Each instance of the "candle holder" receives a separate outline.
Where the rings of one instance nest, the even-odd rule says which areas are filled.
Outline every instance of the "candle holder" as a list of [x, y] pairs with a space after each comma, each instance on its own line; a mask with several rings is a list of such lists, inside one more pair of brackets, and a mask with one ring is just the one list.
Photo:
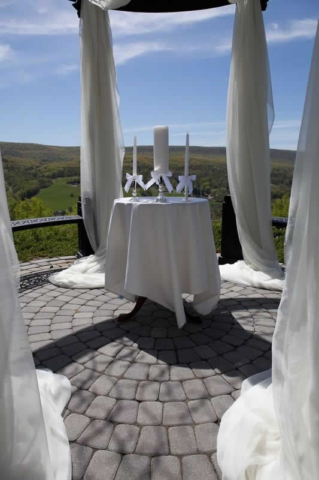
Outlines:
[[138, 182], [134, 181], [134, 186], [132, 191], [132, 195], [131, 202], [138, 202], [137, 191], [137, 183]]
[[131, 201], [134, 202], [138, 202], [137, 191], [137, 183], [144, 190], [146, 189], [145, 185], [143, 181], [143, 176], [141, 175], [137, 175], [135, 174], [131, 175], [128, 173], [126, 173], [126, 177], [127, 181], [124, 188], [124, 189], [127, 194], [133, 184], [134, 185], [132, 189], [132, 196]]
[[176, 189], [177, 193], [181, 193], [184, 189], [184, 197], [183, 201], [188, 202], [190, 201], [189, 196], [193, 191], [193, 183], [196, 179], [196, 175], [184, 175], [178, 177], [179, 181], [179, 184], [178, 184]]
[[158, 203], [168, 203], [168, 201], [164, 194], [164, 184], [163, 179], [161, 176], [158, 181], [159, 191], [159, 195], [156, 197], [155, 202]]
[[185, 191], [184, 200], [185, 202], [189, 202], [189, 195], [188, 186], [186, 183], [185, 187]]
[[172, 175], [172, 173], [170, 172], [166, 172], [154, 171], [150, 173], [152, 178], [146, 185], [145, 189], [147, 190], [151, 187], [156, 183], [158, 185], [159, 189], [159, 194], [157, 198], [156, 196], [155, 202], [158, 203], [169, 203], [167, 199], [164, 194], [164, 184], [170, 193], [174, 190], [171, 184], [169, 179]]

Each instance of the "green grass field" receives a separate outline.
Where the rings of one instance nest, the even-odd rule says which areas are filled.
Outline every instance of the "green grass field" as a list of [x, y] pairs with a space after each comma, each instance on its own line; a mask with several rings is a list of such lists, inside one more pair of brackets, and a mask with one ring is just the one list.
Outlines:
[[77, 201], [78, 197], [80, 193], [80, 187], [76, 187], [71, 185], [67, 183], [68, 178], [57, 178], [54, 182], [49, 188], [41, 189], [37, 197], [43, 202], [45, 207], [49, 208], [55, 211], [67, 210], [70, 207], [74, 207]]

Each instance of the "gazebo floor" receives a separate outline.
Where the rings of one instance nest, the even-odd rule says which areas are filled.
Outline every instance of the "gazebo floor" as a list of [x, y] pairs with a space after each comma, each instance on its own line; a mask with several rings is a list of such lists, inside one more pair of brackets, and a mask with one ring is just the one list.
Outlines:
[[174, 314], [161, 306], [148, 301], [136, 317], [127, 323], [118, 324], [116, 320], [118, 314], [132, 310], [132, 304], [102, 289], [90, 290], [71, 290], [57, 287], [47, 282], [48, 275], [54, 270], [66, 267], [74, 258], [69, 257], [60, 259], [42, 260], [22, 265], [20, 300], [36, 365], [62, 373], [70, 379], [73, 393], [64, 416], [72, 451], [73, 467], [73, 480], [177, 480], [222, 479], [216, 460], [216, 439], [221, 417], [239, 395], [242, 381], [247, 377], [271, 367], [271, 344], [280, 297], [279, 293], [244, 287], [229, 283], [222, 283], [221, 299], [216, 310], [199, 325], [189, 323], [181, 331], [177, 327]]

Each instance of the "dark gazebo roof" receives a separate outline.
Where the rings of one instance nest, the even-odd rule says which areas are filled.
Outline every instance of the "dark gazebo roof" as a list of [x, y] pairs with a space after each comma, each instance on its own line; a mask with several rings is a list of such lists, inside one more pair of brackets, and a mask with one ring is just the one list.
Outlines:
[[[120, 11], [141, 12], [149, 13], [168, 12], [173, 12], [190, 11], [214, 8], [229, 5], [228, 0], [131, 0], [129, 4], [119, 9]], [[80, 14], [81, 0], [68, 0], [73, 2], [74, 8], [78, 11], [78, 15]], [[260, 0], [261, 4], [262, 10], [266, 10], [268, 0]]]

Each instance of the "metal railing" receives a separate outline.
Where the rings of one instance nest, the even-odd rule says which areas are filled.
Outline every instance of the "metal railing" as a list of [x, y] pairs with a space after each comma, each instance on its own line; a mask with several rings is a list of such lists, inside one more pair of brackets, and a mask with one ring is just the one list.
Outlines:
[[[219, 260], [219, 264], [230, 263], [234, 263], [239, 260], [243, 260], [242, 250], [238, 235], [235, 212], [234, 211], [230, 195], [225, 195], [222, 210], [222, 222], [221, 245], [221, 254]], [[280, 228], [286, 228], [288, 219], [279, 217], [272, 217], [272, 223], [273, 227]]]
[[83, 220], [82, 211], [81, 197], [79, 197], [77, 204], [77, 215], [47, 217], [27, 219], [16, 220], [11, 222], [12, 231], [14, 232], [23, 231], [31, 229], [48, 227], [65, 225], [72, 224], [77, 224], [78, 228], [78, 257], [87, 256], [93, 253], [93, 251], [86, 233]]
[[[11, 222], [13, 232], [23, 231], [30, 229], [47, 227], [71, 224], [77, 224], [78, 228], [78, 257], [87, 256], [94, 253], [86, 233], [83, 220], [81, 198], [80, 196], [77, 205], [77, 215], [48, 217], [18, 220]], [[241, 246], [239, 241], [235, 215], [230, 195], [225, 195], [222, 211], [222, 226], [220, 263], [231, 263], [243, 259]], [[288, 218], [272, 217], [272, 225], [277, 228], [286, 228]]]

